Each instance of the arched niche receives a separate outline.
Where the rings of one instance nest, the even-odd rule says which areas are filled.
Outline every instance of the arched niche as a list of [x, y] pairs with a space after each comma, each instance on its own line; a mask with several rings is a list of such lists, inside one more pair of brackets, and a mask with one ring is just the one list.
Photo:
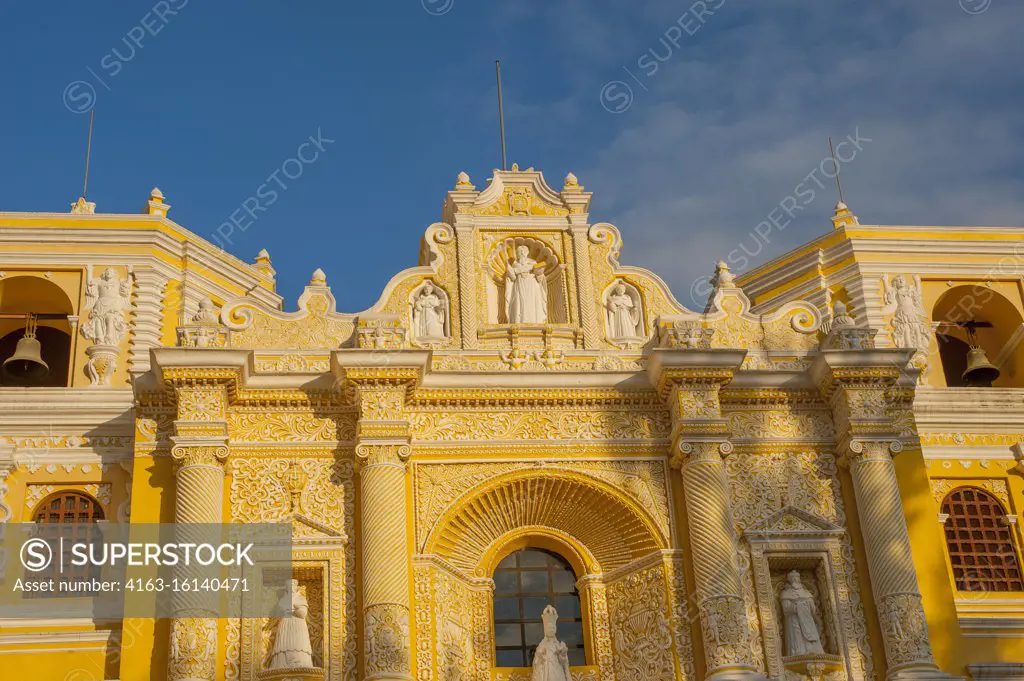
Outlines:
[[[0, 278], [0, 363], [13, 355], [18, 342], [24, 335], [27, 319], [24, 315], [33, 314], [38, 315], [36, 336], [41, 345], [41, 357], [49, 365], [49, 376], [37, 387], [67, 387], [72, 341], [72, 330], [67, 317], [74, 313], [74, 305], [63, 289], [53, 282], [43, 277], [30, 275], [18, 275]], [[0, 383], [4, 380], [0, 374]]]
[[612, 282], [605, 290], [602, 296], [606, 331], [608, 340], [614, 344], [637, 344], [647, 336], [647, 326], [644, 302], [639, 288], [627, 280], [620, 278]]
[[505, 238], [492, 246], [486, 258], [485, 288], [487, 307], [487, 324], [510, 324], [506, 310], [506, 272], [510, 262], [514, 262], [517, 257], [516, 251], [521, 246], [528, 248], [528, 257], [538, 263], [535, 271], [543, 273], [547, 288], [547, 322], [557, 324], [566, 323], [568, 319], [567, 302], [567, 293], [564, 274], [564, 266], [550, 246], [544, 242], [534, 238], [518, 236]]
[[[1018, 308], [1006, 297], [990, 287], [980, 284], [953, 286], [939, 297], [932, 309], [931, 320], [937, 327], [937, 340], [947, 386], [964, 386], [958, 367], [966, 364], [966, 353], [969, 348], [967, 332], [958, 323], [972, 321], [991, 323], [991, 328], [977, 328], [976, 339], [991, 363], [999, 367], [1002, 375], [993, 383], [995, 387], [1024, 387], [1024, 318]], [[963, 353], [962, 359], [953, 355]]]
[[[432, 279], [426, 279], [411, 291], [408, 301], [410, 335], [414, 343], [423, 346], [431, 346], [443, 344], [451, 338], [451, 310], [450, 299], [446, 291]], [[433, 323], [429, 323], [426, 319], [427, 315], [435, 315]], [[433, 327], [433, 334], [428, 330]]]

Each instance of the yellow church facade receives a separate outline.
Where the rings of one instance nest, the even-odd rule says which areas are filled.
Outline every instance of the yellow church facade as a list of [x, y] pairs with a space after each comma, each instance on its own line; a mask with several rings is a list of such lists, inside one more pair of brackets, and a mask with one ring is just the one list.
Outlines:
[[[289, 524], [293, 533], [291, 578], [302, 598], [309, 664], [280, 664], [282, 624], [272, 618], [235, 618], [191, 610], [166, 618], [37, 617], [0, 619], [1, 678], [100, 680], [558, 681], [537, 650], [552, 624], [572, 681], [1024, 679], [1024, 597], [1019, 512], [1024, 495], [1024, 234], [1013, 228], [865, 226], [841, 203], [826, 235], [738, 277], [719, 262], [705, 310], [687, 310], [655, 273], [619, 262], [622, 238], [615, 225], [590, 221], [591, 196], [571, 173], [557, 190], [537, 170], [512, 167], [476, 187], [464, 172], [421, 241], [418, 265], [395, 274], [370, 310], [338, 312], [326, 275], [316, 270], [292, 313], [284, 311], [269, 254], [244, 263], [170, 220], [164, 196], [155, 189], [141, 215], [102, 214], [82, 199], [69, 214], [0, 213], [0, 519], [3, 523]], [[24, 570], [15, 556], [7, 556], [5, 584]]]

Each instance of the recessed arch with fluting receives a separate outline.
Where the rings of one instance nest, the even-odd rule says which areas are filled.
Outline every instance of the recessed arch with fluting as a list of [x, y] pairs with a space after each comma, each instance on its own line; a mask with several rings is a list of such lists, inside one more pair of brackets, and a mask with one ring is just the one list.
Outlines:
[[667, 542], [654, 521], [636, 502], [602, 481], [574, 471], [546, 469], [530, 469], [500, 476], [470, 490], [454, 503], [432, 528], [425, 543], [426, 553], [437, 555], [469, 574], [485, 578], [489, 563], [488, 557], [505, 538], [529, 527], [548, 528], [577, 542], [596, 561], [595, 572], [606, 572], [625, 565], [654, 551], [667, 548]]

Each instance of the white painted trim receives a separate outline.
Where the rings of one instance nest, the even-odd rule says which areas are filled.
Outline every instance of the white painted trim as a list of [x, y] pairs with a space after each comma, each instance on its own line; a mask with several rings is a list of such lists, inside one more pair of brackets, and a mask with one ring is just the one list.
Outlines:
[[[0, 646], [28, 645], [46, 643], [68, 644], [79, 643], [101, 643], [105, 646], [112, 637], [118, 634], [119, 630], [91, 630], [87, 631], [51, 631], [8, 633], [0, 633]], [[74, 651], [82, 648], [75, 646]], [[23, 652], [22, 650], [7, 652]]]
[[[951, 459], [964, 460], [1015, 461], [1009, 446], [995, 445], [922, 445], [923, 458], [927, 461], [934, 460], [947, 460]], [[1002, 474], [998, 469], [992, 472]]]

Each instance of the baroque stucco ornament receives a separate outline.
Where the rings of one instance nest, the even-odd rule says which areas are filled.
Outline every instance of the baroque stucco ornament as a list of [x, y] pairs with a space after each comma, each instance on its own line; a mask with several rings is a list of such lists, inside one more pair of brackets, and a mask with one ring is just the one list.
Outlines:
[[108, 386], [116, 367], [121, 343], [127, 333], [129, 326], [126, 315], [131, 308], [131, 294], [134, 270], [129, 265], [127, 279], [120, 279], [113, 268], [107, 267], [100, 277], [93, 277], [92, 265], [87, 265], [86, 306], [88, 313], [86, 322], [81, 325], [81, 334], [93, 343], [86, 351], [89, 357], [86, 370], [92, 385]]
[[[222, 316], [233, 349], [175, 348], [174, 361], [227, 358], [237, 368], [230, 377], [197, 373], [146, 405], [144, 454], [177, 456], [178, 484], [208, 491], [225, 482], [229, 503], [209, 503], [209, 511], [228, 509], [233, 523], [291, 522], [313, 573], [302, 576], [312, 657], [332, 681], [415, 679], [419, 681], [528, 681], [533, 670], [496, 668], [492, 609], [494, 565], [511, 546], [560, 547], [575, 568], [587, 637], [587, 666], [565, 668], [556, 642], [540, 665], [553, 681], [695, 681], [697, 665], [710, 675], [787, 678], [787, 658], [826, 650], [842, 657], [844, 678], [877, 678], [864, 611], [876, 574], [855, 561], [840, 488], [835, 455], [852, 436], [896, 442], [891, 391], [864, 385], [825, 391], [803, 379], [822, 354], [821, 313], [807, 302], [755, 309], [727, 268], [719, 268], [712, 304], [704, 315], [683, 309], [655, 274], [618, 264], [620, 241], [614, 226], [585, 224], [586, 196], [577, 181], [548, 196], [527, 172], [501, 171], [505, 178], [479, 193], [464, 176], [446, 204], [446, 223], [427, 228], [417, 265], [395, 276], [369, 311], [338, 313], [324, 275], [314, 275], [296, 314], [262, 306], [247, 298], [227, 301]], [[272, 623], [228, 622], [225, 679], [254, 681], [273, 659]], [[888, 616], [889, 662], [914, 656], [915, 609], [904, 602], [903, 617]], [[804, 589], [787, 598], [804, 647], [785, 648], [796, 636], [783, 617], [779, 576], [799, 569]], [[865, 457], [845, 456], [867, 493], [885, 489], [872, 451]], [[851, 319], [837, 304], [831, 330], [849, 334]], [[850, 344], [842, 354], [855, 363], [869, 347]], [[884, 585], [883, 597], [905, 593], [900, 584]], [[691, 635], [703, 639], [696, 666]], [[220, 324], [211, 312], [192, 323]], [[697, 366], [679, 368], [689, 356], [702, 358]], [[813, 630], [803, 614], [818, 615]]]
[[891, 325], [893, 343], [898, 347], [918, 350], [927, 353], [930, 343], [931, 335], [926, 313], [923, 306], [921, 277], [917, 274], [913, 278], [913, 284], [909, 283], [904, 275], [900, 274], [893, 277], [891, 285], [887, 275], [882, 275], [880, 280], [884, 293], [885, 308], [883, 312], [892, 314]]

